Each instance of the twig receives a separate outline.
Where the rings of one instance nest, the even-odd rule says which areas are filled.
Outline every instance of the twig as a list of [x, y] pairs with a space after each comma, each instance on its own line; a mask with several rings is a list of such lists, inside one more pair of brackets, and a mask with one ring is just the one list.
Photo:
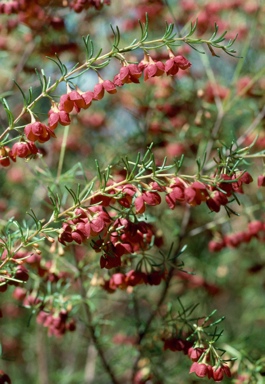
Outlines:
[[[171, 281], [174, 275], [175, 269], [174, 265], [169, 270], [161, 293], [155, 309], [150, 315], [146, 322], [143, 330], [139, 333], [138, 344], [139, 346], [147, 334], [150, 328], [152, 323], [159, 311], [167, 296], [170, 286]], [[190, 209], [188, 206], [182, 220], [180, 233], [178, 237], [178, 246], [175, 252], [175, 259], [171, 261], [173, 265], [176, 261], [177, 256], [181, 248], [180, 244], [182, 240], [185, 236], [186, 229], [189, 223], [190, 217]], [[132, 378], [131, 382], [133, 384], [137, 368], [138, 363], [141, 357], [141, 353], [140, 352], [137, 358], [134, 363], [132, 370]]]

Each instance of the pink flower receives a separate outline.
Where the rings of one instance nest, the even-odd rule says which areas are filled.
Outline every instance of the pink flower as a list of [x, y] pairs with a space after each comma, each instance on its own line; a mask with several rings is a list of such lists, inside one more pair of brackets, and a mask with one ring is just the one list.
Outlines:
[[144, 70], [144, 79], [145, 81], [153, 77], [160, 76], [164, 74], [165, 72], [165, 65], [160, 61], [154, 61], [149, 55], [145, 55], [144, 60], [143, 60], [139, 63], [138, 67], [140, 70]]
[[265, 176], [263, 175], [259, 175], [258, 178], [258, 184], [257, 182], [258, 186], [259, 187], [264, 187], [265, 185]]
[[205, 348], [195, 348], [191, 347], [190, 349], [189, 347], [188, 354], [189, 358], [194, 362], [197, 362], [205, 350]]
[[184, 70], [188, 69], [191, 65], [191, 63], [184, 57], [180, 55], [176, 56], [173, 55], [173, 53], [170, 54], [170, 59], [166, 61], [165, 66], [165, 73], [168, 75], [174, 75], [178, 72], [179, 68], [183, 70]]
[[75, 107], [76, 112], [79, 112], [81, 108], [86, 109], [87, 105], [84, 99], [80, 93], [78, 91], [74, 90], [75, 91], [71, 91], [66, 94], [62, 95], [60, 98], [59, 110], [64, 111], [69, 114]]
[[189, 373], [195, 373], [198, 377], [202, 378], [207, 376], [209, 379], [213, 377], [213, 371], [211, 366], [207, 364], [202, 363], [194, 362], [191, 367]]
[[111, 94], [113, 94], [117, 92], [115, 84], [111, 81], [109, 80], [105, 80], [103, 81], [100, 77], [99, 79], [99, 83], [95, 85], [94, 90], [94, 94], [93, 99], [95, 100], [99, 100], [103, 98], [104, 94], [105, 90], [106, 91]]
[[48, 113], [49, 117], [49, 126], [52, 130], [56, 128], [59, 122], [62, 126], [66, 126], [70, 124], [71, 120], [69, 114], [63, 110], [59, 110], [55, 104], [54, 104]]
[[84, 99], [85, 103], [85, 107], [82, 108], [85, 109], [89, 108], [91, 104], [93, 99], [94, 99], [94, 93], [92, 91], [88, 91], [86, 92], [81, 92], [82, 98]]
[[142, 69], [141, 69], [135, 64], [129, 64], [122, 67], [121, 68], [119, 74], [114, 77], [113, 82], [116, 86], [121, 86], [126, 83], [139, 83], [139, 78], [141, 77], [142, 73]]

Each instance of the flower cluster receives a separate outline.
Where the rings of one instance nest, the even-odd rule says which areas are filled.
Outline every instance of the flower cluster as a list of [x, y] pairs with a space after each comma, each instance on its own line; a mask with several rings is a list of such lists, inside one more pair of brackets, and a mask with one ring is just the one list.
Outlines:
[[179, 351], [183, 352], [186, 355], [193, 361], [189, 373], [195, 373], [199, 378], [207, 377], [208, 379], [212, 379], [216, 382], [222, 381], [225, 376], [231, 377], [231, 372], [229, 366], [220, 359], [216, 353], [212, 353], [213, 347], [207, 348], [201, 346], [199, 347], [194, 347], [192, 342], [188, 341], [184, 338], [171, 336], [173, 337], [167, 338], [163, 338], [164, 344], [164, 350], [168, 349], [174, 352]]
[[76, 323], [74, 319], [69, 319], [69, 314], [67, 310], [63, 309], [61, 309], [57, 314], [49, 312], [42, 310], [38, 313], [37, 318], [37, 322], [48, 328], [48, 335], [50, 336], [54, 336], [59, 337], [65, 334], [67, 330], [71, 332], [76, 330]]
[[4, 167], [8, 167], [10, 164], [10, 160], [15, 161], [16, 161], [16, 158], [12, 155], [12, 151], [10, 151], [10, 148], [6, 146], [2, 146], [1, 148], [0, 146], [0, 164]]
[[9, 147], [5, 146], [1, 147], [0, 150], [0, 164], [4, 167], [6, 167], [10, 165], [10, 160], [14, 161], [15, 162], [17, 157], [22, 158], [29, 158], [34, 156], [38, 154], [39, 150], [38, 149], [33, 141], [21, 141], [14, 144], [11, 151]]
[[93, 90], [84, 92], [78, 89], [72, 91], [67, 84], [67, 93], [62, 95], [58, 104], [53, 101], [50, 109], [48, 113], [48, 125], [36, 120], [30, 110], [31, 122], [24, 127], [24, 135], [27, 140], [22, 140], [18, 143], [14, 144], [12, 150], [6, 146], [0, 147], [0, 164], [5, 167], [10, 165], [10, 159], [15, 161], [16, 157], [27, 158], [34, 156], [38, 153], [38, 149], [35, 145], [35, 142], [42, 143], [49, 141], [51, 137], [56, 137], [54, 131], [58, 125], [66, 126], [71, 123], [70, 113], [74, 111], [78, 113], [83, 109], [89, 108], [92, 102], [100, 100], [104, 97], [105, 92], [112, 94], [117, 93], [117, 88], [129, 83], [139, 83], [140, 76], [144, 75], [144, 81], [165, 74], [169, 76], [176, 75], [179, 69], [186, 70], [192, 65], [184, 56], [180, 55], [175, 56], [170, 50], [169, 57], [165, 64], [160, 61], [154, 61], [149, 55], [145, 54], [144, 59], [138, 64], [129, 64], [124, 61], [122, 66], [118, 74], [114, 76], [113, 81], [109, 80], [103, 80], [99, 75], [99, 82], [95, 86]]
[[[8, 286], [18, 286], [20, 283], [28, 281], [29, 277], [29, 272], [27, 268], [23, 265], [23, 261], [19, 261], [19, 258], [22, 256], [19, 254], [13, 256], [12, 260], [13, 262], [13, 266], [12, 271], [8, 272], [7, 270], [0, 278], [0, 292], [4, 292], [7, 290]], [[1, 261], [5, 260], [7, 257], [7, 251], [5, 250], [2, 254]]]
[[214, 212], [219, 212], [221, 207], [226, 205], [229, 201], [228, 198], [232, 196], [235, 193], [243, 193], [243, 184], [250, 184], [253, 180], [251, 176], [248, 172], [243, 173], [235, 173], [231, 176], [224, 174], [220, 176], [223, 181], [216, 183], [216, 185], [208, 185], [198, 181], [196, 181], [190, 184], [184, 181], [180, 178], [175, 178], [171, 180], [170, 186], [166, 188], [167, 193], [166, 197], [166, 201], [170, 209], [174, 209], [177, 203], [187, 203], [192, 206], [200, 205], [202, 202], [206, 202], [207, 206]]
[[59, 104], [53, 103], [51, 110], [49, 112], [49, 125], [50, 129], [55, 129], [59, 123], [62, 125], [68, 125], [71, 120], [69, 114], [74, 110], [78, 113], [82, 109], [88, 109], [93, 101], [101, 100], [106, 92], [113, 94], [117, 92], [117, 88], [129, 83], [140, 83], [138, 82], [143, 73], [145, 81], [153, 77], [160, 76], [165, 73], [168, 75], [175, 75], [179, 69], [186, 70], [192, 65], [186, 58], [180, 55], [174, 56], [172, 52], [171, 52], [169, 60], [164, 64], [159, 61], [155, 61], [148, 55], [138, 64], [123, 64], [118, 74], [114, 76], [113, 81], [109, 80], [104, 80], [99, 77], [99, 83], [95, 85], [93, 91], [89, 91], [83, 92], [79, 90], [68, 90], [67, 94], [61, 95]]
[[74, 10], [77, 13], [83, 12], [82, 11], [93, 7], [97, 10], [98, 10], [102, 9], [103, 5], [110, 5], [112, 1], [108, 0], [71, 0], [70, 4], [70, 8]]
[[[0, 4], [0, 14], [3, 13], [8, 15], [17, 13], [21, 12], [25, 13], [30, 10], [41, 10], [45, 6], [50, 6], [50, 0], [40, 0], [36, 1], [28, 0], [13, 0], [6, 3]], [[112, 0], [70, 0], [69, 4], [62, 1], [57, 0], [54, 2], [57, 7], [60, 6], [64, 6], [68, 4], [70, 8], [74, 10], [77, 13], [79, 13], [86, 9], [92, 8], [93, 7], [97, 10], [102, 9], [103, 5], [110, 5]]]
[[96, 252], [101, 252], [102, 254], [100, 261], [101, 268], [110, 269], [116, 267], [121, 266], [121, 256], [141, 252], [149, 249], [152, 242], [156, 245], [161, 244], [161, 239], [155, 235], [153, 226], [150, 224], [142, 221], [138, 222], [133, 222], [125, 218], [116, 219], [104, 239], [97, 240], [92, 246]]
[[215, 382], [219, 382], [223, 380], [225, 376], [230, 377], [231, 377], [231, 372], [229, 367], [225, 364], [220, 364], [216, 366], [212, 366], [206, 363], [194, 362], [191, 367], [190, 369], [190, 373], [194, 373], [199, 377], [201, 378], [206, 377], [210, 380], [212, 378]]
[[165, 280], [165, 275], [166, 275], [164, 271], [154, 271], [147, 273], [137, 270], [131, 270], [126, 273], [116, 273], [111, 276], [109, 280], [104, 280], [104, 283], [102, 285], [103, 288], [110, 293], [114, 292], [118, 289], [125, 289], [128, 287], [134, 287], [141, 284], [154, 285], [159, 285], [164, 278]]
[[50, 336], [54, 336], [58, 337], [64, 334], [68, 331], [74, 331], [76, 328], [76, 321], [72, 318], [69, 317], [69, 310], [63, 308], [59, 309], [51, 307], [52, 301], [46, 298], [45, 302], [33, 292], [29, 292], [24, 288], [18, 287], [13, 291], [13, 296], [16, 300], [20, 301], [23, 307], [30, 308], [34, 309], [34, 312], [37, 312], [37, 322], [48, 328], [48, 333]]
[[[24, 129], [24, 134], [27, 140], [23, 140], [14, 144], [11, 150], [7, 146], [0, 147], [0, 164], [5, 167], [10, 166], [10, 160], [16, 161], [16, 157], [25, 158], [33, 157], [39, 151], [34, 142], [45, 143], [52, 137], [56, 137], [54, 131], [58, 125], [66, 126], [71, 123], [70, 113], [74, 110], [77, 114], [81, 109], [85, 109], [89, 108], [92, 102], [100, 100], [104, 97], [105, 92], [112, 94], [117, 93], [117, 88], [129, 83], [139, 83], [139, 79], [143, 73], [145, 81], [154, 77], [160, 76], [165, 73], [169, 76], [176, 75], [179, 69], [186, 70], [192, 65], [186, 58], [180, 55], [175, 56], [170, 50], [169, 58], [164, 64], [160, 61], [154, 61], [150, 56], [145, 54], [144, 59], [138, 64], [123, 64], [118, 74], [114, 76], [113, 81], [108, 80], [104, 80], [99, 77], [99, 83], [95, 85], [94, 90], [83, 92], [79, 90], [72, 90], [68, 87], [67, 93], [62, 95], [58, 104], [52, 101], [52, 106], [48, 113], [48, 125], [36, 120], [31, 113], [31, 123], [26, 125]], [[144, 195], [142, 198], [144, 202], [135, 203], [143, 206], [138, 209], [143, 210], [146, 202], [150, 200], [150, 196]], [[151, 202], [150, 205], [155, 204]]]
[[211, 240], [208, 245], [208, 249], [212, 252], [217, 252], [221, 250], [226, 247], [236, 248], [241, 244], [250, 242], [253, 237], [261, 241], [265, 241], [265, 223], [258, 221], [253, 221], [248, 223], [247, 230], [225, 235], [215, 240], [215, 239]]
[[110, 217], [103, 207], [98, 205], [96, 206], [92, 206], [85, 209], [83, 208], [79, 208], [74, 211], [74, 218], [64, 223], [61, 233], [59, 237], [59, 241], [64, 245], [74, 241], [80, 244], [89, 238], [97, 236], [105, 231], [108, 227], [111, 221]]
[[[222, 174], [218, 182], [212, 185], [206, 184], [200, 181], [188, 182], [179, 177], [166, 177], [161, 184], [152, 181], [147, 184], [140, 182], [136, 185], [120, 181], [116, 183], [112, 180], [107, 187], [107, 193], [95, 193], [91, 198], [89, 207], [77, 208], [70, 214], [72, 218], [65, 221], [62, 226], [59, 236], [59, 242], [64, 245], [73, 242], [80, 244], [92, 239], [92, 248], [97, 252], [101, 252], [100, 264], [102, 268], [111, 269], [122, 265], [121, 256], [142, 252], [149, 249], [151, 243], [161, 247], [161, 238], [155, 236], [154, 228], [150, 224], [138, 219], [137, 215], [143, 214], [148, 206], [161, 205], [161, 193], [165, 194], [165, 200], [170, 209], [174, 209], [177, 203], [195, 206], [205, 202], [212, 211], [218, 212], [221, 206], [229, 202], [228, 198], [235, 193], [243, 193], [243, 184], [251, 183], [252, 179], [249, 173], [235, 172], [232, 176]], [[116, 217], [113, 208], [115, 203], [123, 208], [116, 210], [121, 213]], [[205, 288], [217, 293], [219, 289], [208, 286]], [[133, 221], [129, 219], [128, 215], [134, 215]], [[126, 278], [122, 283], [126, 285]]]

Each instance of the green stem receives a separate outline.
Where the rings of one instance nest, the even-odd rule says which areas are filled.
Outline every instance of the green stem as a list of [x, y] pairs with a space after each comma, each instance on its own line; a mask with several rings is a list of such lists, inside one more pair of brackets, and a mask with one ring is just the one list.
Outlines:
[[69, 132], [69, 125], [65, 127], [62, 144], [61, 147], [60, 155], [59, 160], [57, 174], [56, 182], [59, 183], [60, 178], [62, 170], [64, 160], [65, 156], [67, 140]]

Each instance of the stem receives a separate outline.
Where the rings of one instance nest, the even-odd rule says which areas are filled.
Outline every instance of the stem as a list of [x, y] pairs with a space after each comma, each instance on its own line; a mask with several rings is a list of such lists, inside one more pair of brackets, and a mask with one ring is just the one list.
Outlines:
[[93, 344], [92, 344], [88, 346], [87, 353], [87, 358], [85, 368], [85, 372], [84, 376], [85, 384], [93, 384], [95, 381], [95, 370], [96, 362], [97, 352]]
[[[138, 339], [138, 346], [140, 346], [142, 342], [148, 333], [153, 321], [157, 315], [159, 311], [167, 296], [170, 286], [171, 281], [174, 275], [175, 269], [175, 264], [169, 270], [167, 277], [158, 301], [155, 308], [147, 320], [144, 328], [142, 332], [138, 333], [139, 338]], [[171, 261], [173, 265], [176, 262], [178, 253], [182, 248], [180, 244], [183, 238], [185, 237], [186, 229], [189, 223], [190, 217], [190, 210], [188, 206], [183, 216], [180, 233], [178, 237], [178, 246], [175, 252], [175, 259]], [[141, 348], [139, 348], [140, 353], [136, 359], [132, 371], [132, 376], [131, 383], [133, 384], [136, 373], [138, 363], [141, 358]]]
[[58, 166], [56, 182], [59, 183], [59, 181], [61, 174], [64, 160], [66, 149], [67, 140], [69, 132], [69, 125], [65, 127], [62, 144], [61, 147], [59, 162]]
[[87, 326], [89, 330], [93, 343], [97, 351], [102, 364], [111, 381], [112, 384], [119, 384], [119, 382], [116, 377], [116, 376], [113, 371], [111, 366], [108, 362], [105, 355], [104, 351], [101, 345], [100, 346], [100, 341], [96, 334], [96, 330], [94, 326], [92, 324], [92, 314], [90, 310], [88, 303], [87, 305], [87, 300], [86, 291], [83, 284], [83, 279], [80, 271], [79, 283], [80, 285], [80, 292], [83, 299], [83, 305], [87, 320]]
[[[208, 160], [219, 131], [224, 118], [225, 114], [222, 102], [218, 95], [214, 92], [215, 94], [215, 102], [217, 110], [218, 111], [216, 120], [211, 133], [210, 139], [207, 144], [206, 149], [205, 164], [206, 164]], [[209, 79], [211, 83], [215, 85], [214, 90], [217, 86], [217, 82], [211, 67], [210, 66], [209, 58], [205, 55], [206, 56], [202, 56], [202, 61], [205, 67], [206, 72]]]
[[43, 329], [44, 328], [37, 325], [36, 334], [37, 332], [36, 343], [37, 364], [38, 366], [38, 375], [39, 379], [38, 383], [41, 384], [49, 384], [48, 366], [47, 355], [47, 349], [46, 340]]

